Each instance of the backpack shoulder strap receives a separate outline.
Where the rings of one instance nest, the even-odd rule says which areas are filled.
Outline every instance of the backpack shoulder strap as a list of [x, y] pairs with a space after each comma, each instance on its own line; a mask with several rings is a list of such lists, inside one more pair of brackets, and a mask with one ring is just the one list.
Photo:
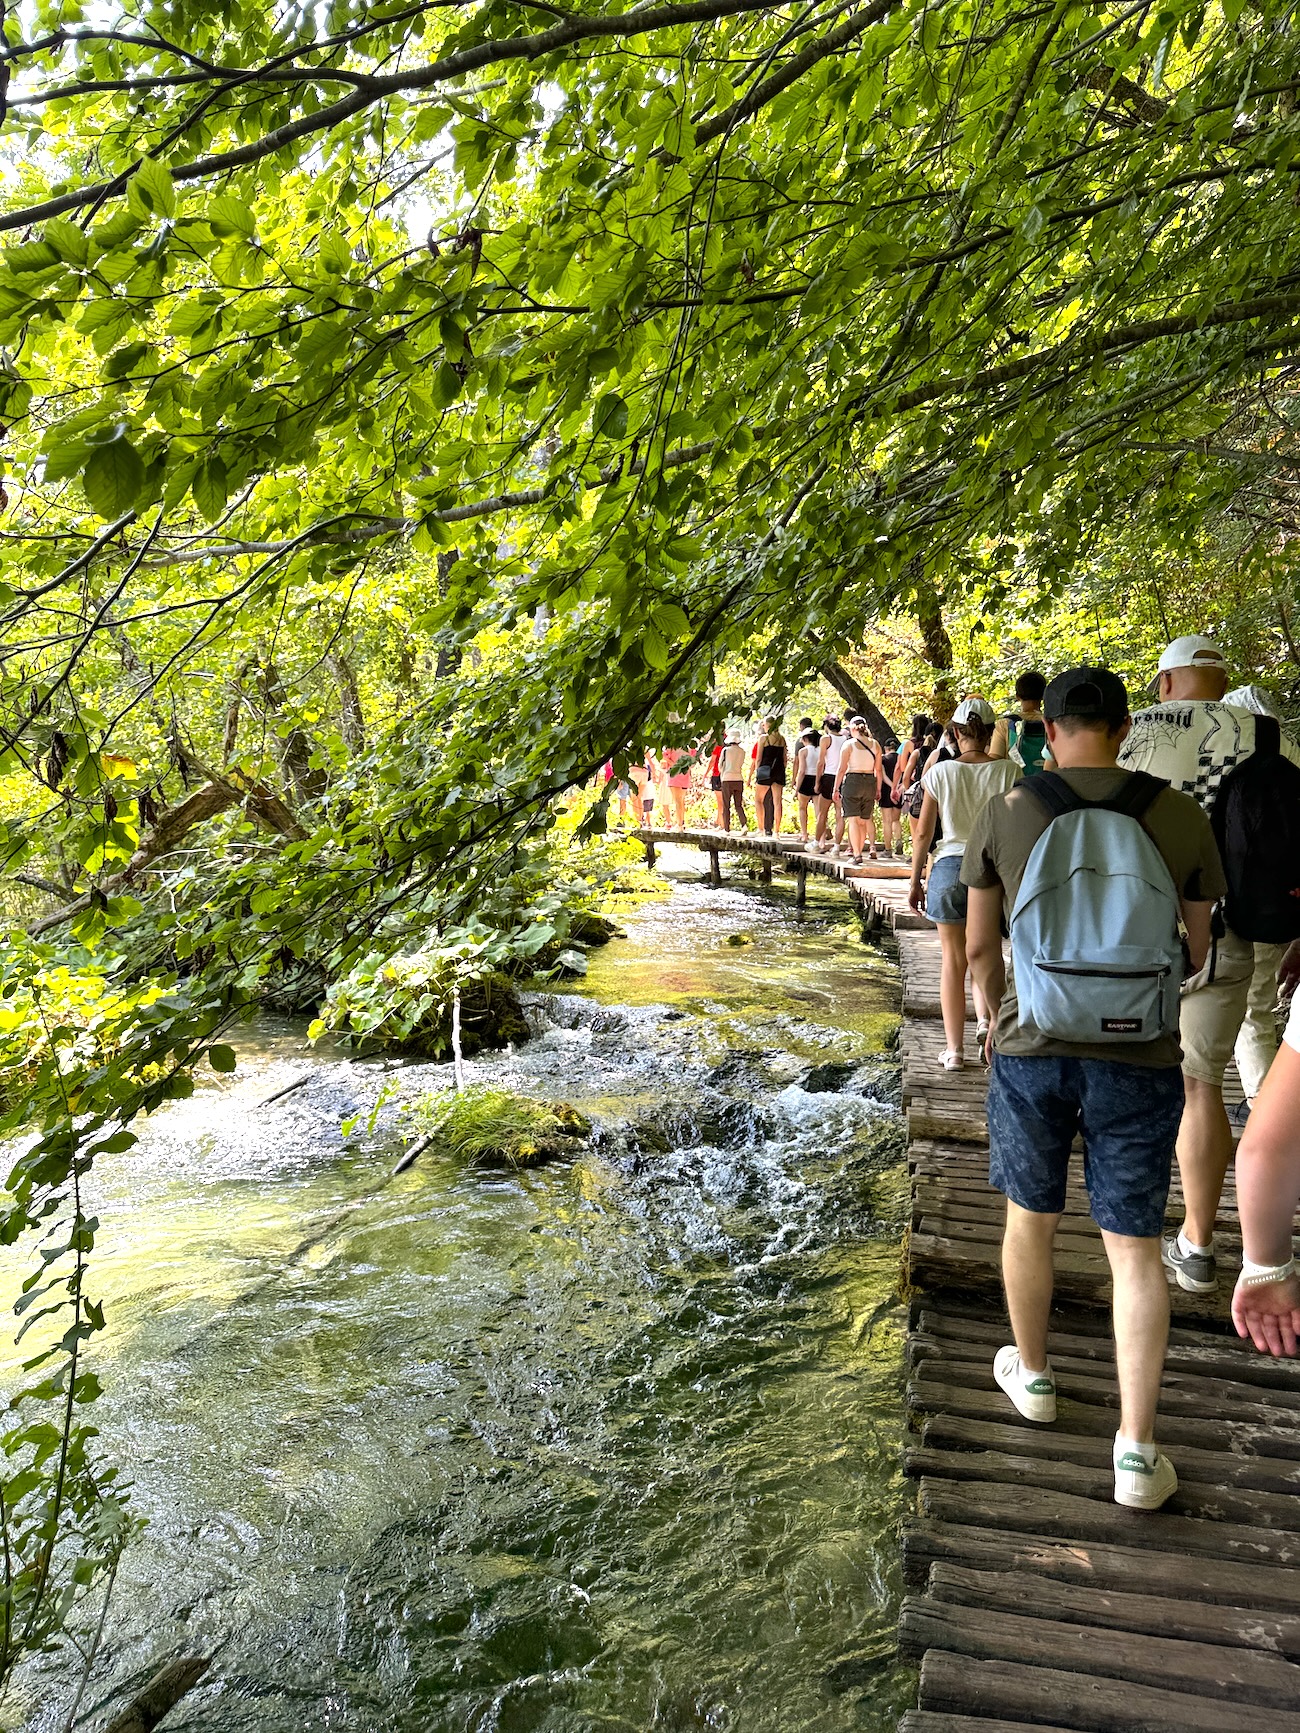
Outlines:
[[1255, 739], [1254, 754], [1273, 756], [1280, 754], [1281, 748], [1281, 735], [1280, 726], [1276, 718], [1259, 713], [1255, 720]]
[[1140, 821], [1157, 796], [1170, 786], [1167, 781], [1144, 772], [1138, 771], [1130, 774], [1117, 794], [1107, 801], [1098, 803], [1107, 809], [1129, 816]]
[[1031, 778], [1027, 778], [1017, 783], [1016, 787], [1026, 790], [1048, 809], [1049, 818], [1054, 820], [1071, 812], [1081, 810], [1090, 804], [1077, 795], [1064, 778], [1053, 772], [1042, 772]]

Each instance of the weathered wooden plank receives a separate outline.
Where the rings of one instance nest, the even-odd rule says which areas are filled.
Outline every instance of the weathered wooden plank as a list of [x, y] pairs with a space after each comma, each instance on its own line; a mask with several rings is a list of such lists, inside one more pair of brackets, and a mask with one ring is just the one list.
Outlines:
[[[1266, 1613], [1255, 1607], [1237, 1607], [1152, 1592], [1136, 1593], [1095, 1588], [1080, 1584], [1065, 1584], [1043, 1575], [1022, 1571], [987, 1571], [938, 1562], [931, 1567], [927, 1587], [933, 1600], [1118, 1631], [1183, 1639], [1204, 1644], [1254, 1649], [1291, 1658], [1300, 1657], [1300, 1614]], [[1300, 1703], [1299, 1693], [1283, 1706]]]
[[1238, 1705], [1290, 1711], [1294, 1728], [1300, 1729], [1300, 1669], [1282, 1656], [1110, 1628], [1105, 1641], [1099, 1641], [1095, 1627], [977, 1606], [910, 1598], [904, 1601], [899, 1620], [900, 1651], [918, 1657], [931, 1647], [964, 1653], [976, 1659], [1009, 1661], [1193, 1695], [1197, 1699], [1227, 1699]]
[[[898, 1733], [1025, 1733], [1025, 1722], [1014, 1722], [924, 1710], [912, 1710], [905, 1713], [898, 1723]], [[1059, 1721], [1050, 1728], [1036, 1723], [1033, 1733], [1080, 1733], [1079, 1729], [1066, 1726]]]
[[[1297, 1411], [1290, 1392], [1241, 1385], [1232, 1395], [1231, 1410], [1234, 1421], [1266, 1427], [1292, 1425], [1300, 1436]], [[1160, 1413], [1164, 1419], [1179, 1415], [1204, 1417], [1207, 1406], [1215, 1405], [1214, 1380], [1195, 1375], [1170, 1372], [1161, 1387]], [[1118, 1391], [1113, 1376], [1095, 1374], [1102, 1370], [1087, 1362], [1079, 1363], [1090, 1367], [1087, 1375], [1054, 1364], [1059, 1397], [1103, 1407], [1118, 1407]], [[995, 1388], [990, 1360], [982, 1362], [922, 1360], [914, 1369], [914, 1382], [922, 1387], [933, 1381], [949, 1387]]]
[[1006, 1718], [1040, 1724], [1057, 1720], [1062, 1706], [1068, 1704], [1072, 1724], [1086, 1733], [1230, 1733], [1231, 1727], [1249, 1727], [1251, 1733], [1300, 1733], [1300, 1713], [1282, 1708], [1252, 1706], [1245, 1717], [1234, 1713], [1226, 1721], [1223, 1700], [1158, 1687], [998, 1659], [987, 1659], [931, 1648], [921, 1665], [921, 1707], [940, 1710], [1003, 1714]]
[[[1281, 1459], [1300, 1458], [1300, 1435], [1293, 1426], [1269, 1428], [1243, 1422], [1227, 1416], [1206, 1418], [1190, 1415], [1161, 1414], [1159, 1425], [1161, 1439], [1174, 1455], [1174, 1446], [1189, 1444], [1202, 1449], [1228, 1451]], [[945, 1411], [975, 1419], [1015, 1422], [1014, 1412], [1002, 1392], [935, 1383], [925, 1385], [915, 1380], [908, 1384], [907, 1407], [916, 1413]], [[1114, 1407], [1070, 1401], [1062, 1404], [1062, 1420], [1057, 1427], [1078, 1435], [1113, 1437], [1116, 1423]], [[1020, 1422], [1028, 1432], [1031, 1423]]]
[[[1208, 1402], [1237, 1408], [1237, 1404], [1263, 1403], [1277, 1410], [1291, 1410], [1300, 1421], [1300, 1388], [1290, 1381], [1249, 1381], [1240, 1375], [1251, 1369], [1243, 1354], [1230, 1360], [1226, 1355], [1208, 1364], [1180, 1362], [1176, 1349], [1165, 1365], [1161, 1391], [1186, 1391]], [[953, 1342], [913, 1333], [906, 1349], [910, 1364], [944, 1367], [970, 1367], [984, 1373], [986, 1385], [993, 1385], [991, 1362], [995, 1346], [987, 1342]], [[1050, 1355], [1059, 1388], [1075, 1396], [1085, 1388], [1076, 1380], [1100, 1378], [1110, 1383], [1114, 1378], [1113, 1361], [1099, 1354], [1077, 1355], [1058, 1339]]]
[[939, 1521], [1060, 1536], [1087, 1541], [1133, 1544], [1146, 1528], [1159, 1530], [1146, 1538], [1166, 1550], [1239, 1563], [1254, 1561], [1264, 1564], [1293, 1565], [1300, 1561], [1300, 1532], [1268, 1530], [1235, 1523], [1208, 1521], [1161, 1512], [1134, 1512], [1112, 1503], [1021, 1485], [968, 1484], [926, 1477], [921, 1480], [918, 1500], [921, 1513]]
[[[1113, 1415], [1093, 1434], [1081, 1434], [1056, 1427], [1032, 1429], [1004, 1406], [1002, 1420], [976, 1420], [943, 1409], [920, 1417], [920, 1437], [923, 1444], [959, 1451], [997, 1450], [1105, 1469], [1111, 1464]], [[1300, 1496], [1300, 1461], [1226, 1452], [1222, 1447], [1206, 1449], [1183, 1442], [1178, 1443], [1176, 1465], [1181, 1483], [1200, 1482], [1217, 1487], [1231, 1487]]]
[[[1218, 1375], [1233, 1383], [1260, 1384], [1300, 1392], [1300, 1359], [1276, 1359], [1256, 1353], [1234, 1335], [1218, 1335], [1205, 1332], [1173, 1331], [1166, 1359], [1167, 1368]], [[953, 1318], [933, 1309], [922, 1309], [910, 1326], [914, 1340], [976, 1354], [986, 1347], [991, 1354], [1007, 1340], [1007, 1325], [999, 1318]], [[1054, 1356], [1071, 1356], [1113, 1363], [1113, 1347], [1108, 1320], [1093, 1334], [1083, 1334], [1081, 1327], [1051, 1330], [1048, 1352]]]
[[1145, 1595], [1178, 1594], [1181, 1599], [1300, 1615], [1300, 1574], [1289, 1567], [1180, 1555], [1175, 1539], [1161, 1536], [1159, 1521], [1150, 1526], [1139, 1520], [1127, 1544], [1089, 1541], [1084, 1538], [990, 1530], [986, 1526], [935, 1520], [911, 1524], [903, 1533], [904, 1579], [913, 1584], [925, 1582], [934, 1563], [945, 1562], [996, 1572], [1025, 1571], [1073, 1584]]
[[[1104, 1466], [1051, 1460], [1038, 1453], [987, 1450], [979, 1452], [952, 1450], [924, 1444], [904, 1449], [904, 1470], [912, 1478], [931, 1476], [950, 1481], [965, 1481], [982, 1486], [1008, 1483], [1110, 1504], [1113, 1499], [1113, 1469], [1108, 1461]], [[1202, 1481], [1181, 1481], [1178, 1490], [1163, 1508], [1163, 1513], [1274, 1531], [1295, 1527], [1300, 1544], [1300, 1504], [1293, 1495], [1224, 1487]]]

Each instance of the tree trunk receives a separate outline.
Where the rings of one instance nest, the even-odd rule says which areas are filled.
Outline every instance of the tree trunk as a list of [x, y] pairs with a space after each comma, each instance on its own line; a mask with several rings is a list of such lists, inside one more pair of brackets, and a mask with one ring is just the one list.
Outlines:
[[326, 657], [326, 663], [334, 677], [339, 690], [341, 732], [350, 752], [355, 756], [365, 751], [365, 734], [364, 715], [354, 671], [346, 657], [339, 651]]
[[820, 672], [854, 714], [863, 715], [874, 737], [889, 751], [899, 745], [899, 737], [883, 714], [849, 671], [838, 661], [831, 659], [821, 665]]
[[[447, 580], [452, 568], [460, 556], [457, 547], [437, 554], [437, 586], [440, 599], [445, 597]], [[456, 651], [444, 643], [440, 643], [437, 649], [435, 678], [441, 680], [456, 672], [459, 660]]]
[[916, 562], [915, 615], [921, 634], [925, 658], [936, 673], [933, 695], [932, 712], [937, 721], [946, 724], [950, 719], [956, 703], [951, 675], [953, 656], [951, 640], [943, 620], [942, 607], [938, 593], [921, 572]]
[[241, 707], [245, 701], [244, 680], [257, 664], [257, 656], [251, 652], [244, 655], [236, 665], [227, 686], [227, 705], [223, 731], [222, 762], [227, 764], [234, 755], [237, 742]]
[[[311, 764], [312, 743], [305, 730], [294, 722], [283, 736], [277, 736], [282, 767], [300, 801], [308, 802], [320, 798], [326, 791], [328, 781], [325, 771]], [[262, 667], [262, 688], [269, 720], [287, 711], [288, 696], [274, 662], [268, 659]]]

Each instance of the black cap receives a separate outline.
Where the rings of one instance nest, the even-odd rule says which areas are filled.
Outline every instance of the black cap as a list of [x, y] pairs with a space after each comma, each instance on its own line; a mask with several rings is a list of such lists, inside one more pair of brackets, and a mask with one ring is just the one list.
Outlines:
[[1123, 682], [1110, 670], [1094, 666], [1079, 666], [1057, 675], [1047, 686], [1043, 699], [1043, 713], [1046, 720], [1057, 721], [1072, 717], [1084, 720], [1104, 723], [1111, 729], [1119, 728], [1129, 714], [1128, 696]]

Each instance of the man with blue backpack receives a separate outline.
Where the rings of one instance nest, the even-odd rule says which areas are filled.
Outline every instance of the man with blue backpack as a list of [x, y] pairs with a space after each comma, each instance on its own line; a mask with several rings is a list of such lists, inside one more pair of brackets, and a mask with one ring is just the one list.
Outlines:
[[[1002, 1276], [1015, 1340], [994, 1357], [994, 1378], [1023, 1417], [1042, 1423], [1056, 1419], [1056, 1389], [1047, 1354], [1054, 1235], [1065, 1204], [1071, 1145], [1083, 1138], [1085, 1183], [1111, 1268], [1120, 1419], [1113, 1455], [1116, 1502], [1140, 1509], [1158, 1509], [1178, 1486], [1176, 1472], [1154, 1442], [1156, 1409], [1168, 1331], [1169, 1299], [1159, 1251], [1174, 1149], [1183, 1103], [1177, 1007], [1183, 972], [1200, 968], [1209, 947], [1211, 910], [1224, 885], [1211, 825], [1195, 801], [1149, 776], [1124, 772], [1116, 761], [1130, 726], [1126, 689], [1113, 672], [1080, 666], [1057, 676], [1046, 689], [1043, 715], [1056, 770], [1043, 772], [990, 801], [973, 825], [961, 873], [969, 889], [967, 940], [970, 966], [993, 1011], [988, 1109], [991, 1184], [1007, 1196]], [[1011, 933], [1012, 975], [1007, 979], [1001, 946], [1004, 913]]]
[[1185, 1290], [1210, 1294], [1218, 1288], [1213, 1228], [1234, 1143], [1222, 1093], [1224, 1074], [1248, 1010], [1252, 979], [1260, 962], [1257, 946], [1272, 945], [1271, 966], [1276, 974], [1287, 946], [1300, 937], [1300, 751], [1273, 718], [1224, 702], [1229, 666], [1220, 649], [1207, 637], [1192, 634], [1174, 640], [1159, 657], [1157, 673], [1158, 703], [1138, 712], [1120, 758], [1124, 767], [1154, 774], [1195, 799], [1211, 821], [1220, 849], [1227, 887], [1206, 967], [1186, 984], [1179, 1019], [1187, 1102], [1176, 1148], [1186, 1210], [1182, 1229], [1165, 1237], [1163, 1256], [1169, 1275]]

